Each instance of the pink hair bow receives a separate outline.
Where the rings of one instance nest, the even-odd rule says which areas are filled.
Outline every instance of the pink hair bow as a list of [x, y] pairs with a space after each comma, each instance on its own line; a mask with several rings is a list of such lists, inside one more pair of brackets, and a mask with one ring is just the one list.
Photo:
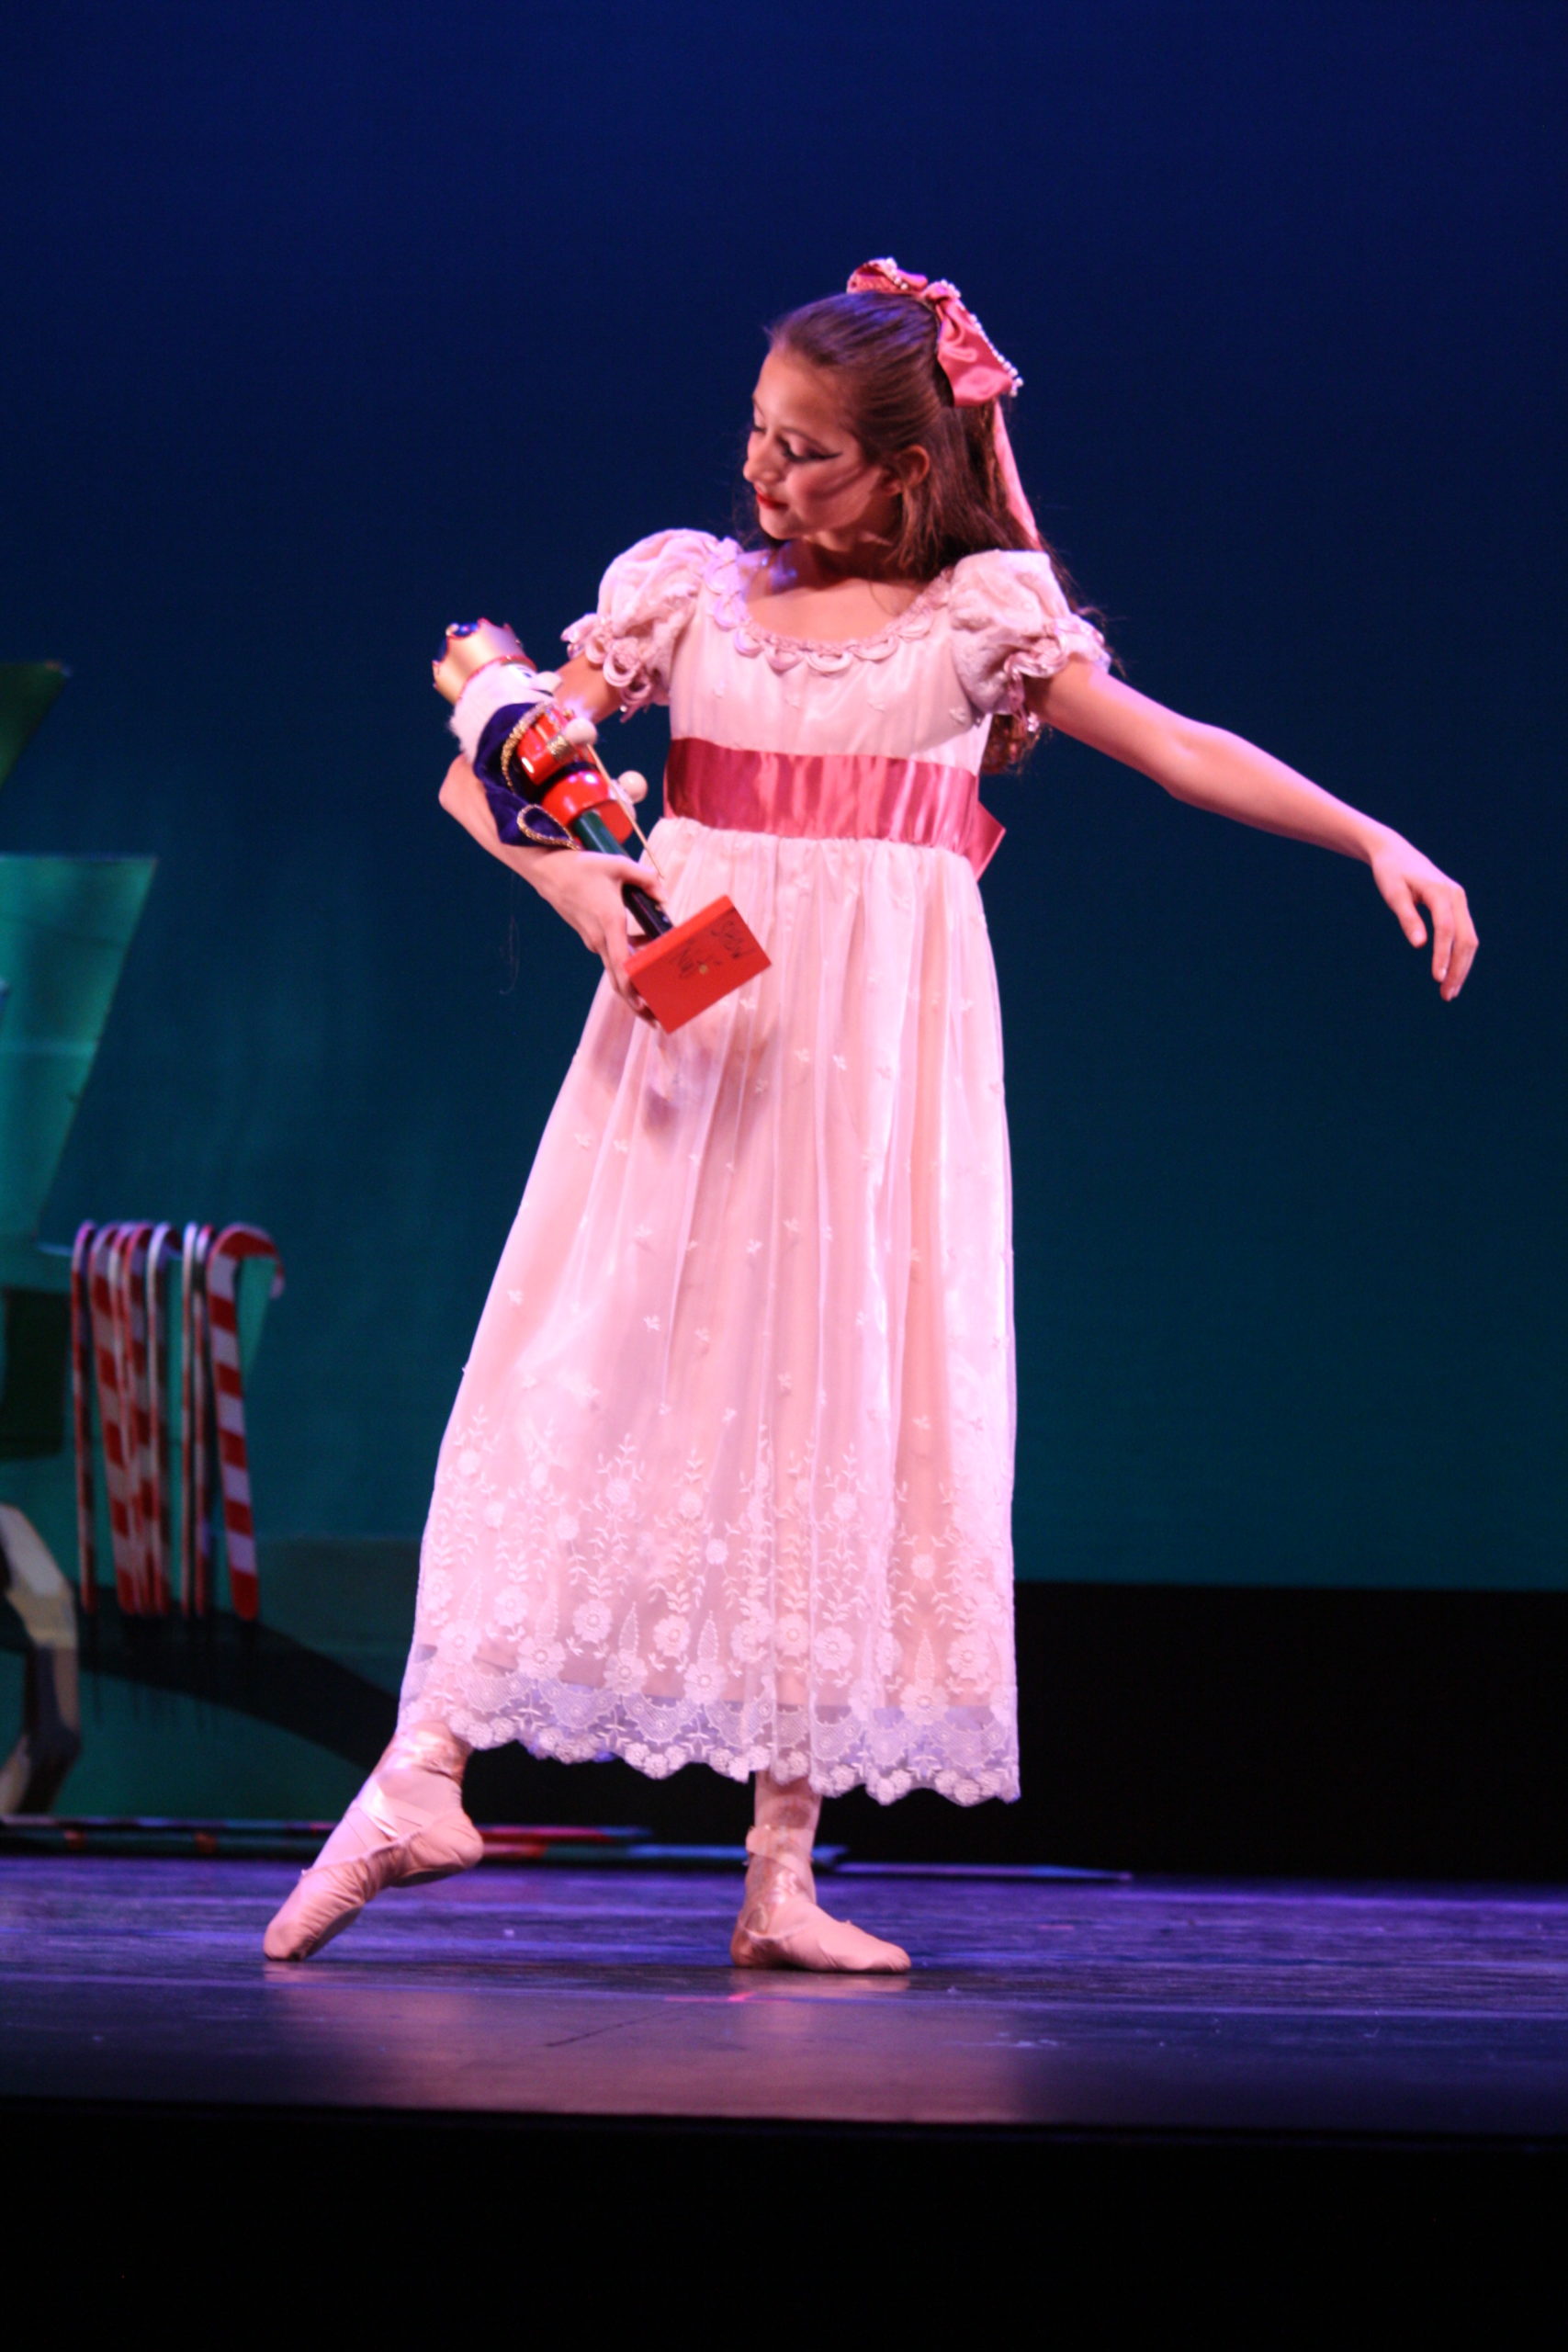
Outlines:
[[[938, 322], [937, 361], [949, 382], [956, 407], [978, 406], [1013, 395], [1023, 381], [1012, 365], [997, 350], [950, 280], [931, 280], [919, 274], [905, 271], [889, 256], [862, 264], [850, 277], [847, 290], [912, 296], [935, 311]], [[1000, 405], [993, 412], [996, 453], [1010, 507], [1033, 544], [1040, 545], [1040, 536], [1020, 479]]]
[[995, 348], [953, 283], [903, 271], [892, 258], [886, 257], [863, 264], [849, 278], [847, 290], [911, 295], [936, 311], [938, 321], [937, 361], [949, 381], [956, 406], [975, 406], [1017, 392], [1022, 380], [1015, 368]]

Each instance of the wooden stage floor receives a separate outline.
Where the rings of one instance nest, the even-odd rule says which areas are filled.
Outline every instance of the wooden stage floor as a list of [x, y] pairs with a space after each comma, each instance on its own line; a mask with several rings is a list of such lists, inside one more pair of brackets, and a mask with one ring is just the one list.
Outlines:
[[721, 1873], [488, 1867], [463, 1880], [389, 1894], [311, 1964], [269, 1967], [258, 1951], [262, 1928], [292, 1876], [288, 1866], [254, 1862], [19, 1858], [0, 1861], [0, 2101], [38, 2113], [112, 2110], [563, 2120], [1077, 2136], [1568, 2147], [1568, 1892], [870, 1876], [847, 1869], [822, 1883], [829, 1905], [908, 1944], [917, 1960], [908, 1981], [734, 1973], [725, 1952], [739, 1881]]

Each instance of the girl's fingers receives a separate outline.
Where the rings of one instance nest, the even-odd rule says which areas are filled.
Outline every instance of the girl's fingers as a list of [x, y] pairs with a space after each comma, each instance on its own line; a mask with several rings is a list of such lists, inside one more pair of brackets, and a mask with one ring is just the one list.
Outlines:
[[626, 972], [626, 950], [624, 943], [616, 938], [613, 931], [603, 936], [599, 952], [617, 993], [625, 1000], [629, 1000], [631, 989]]
[[[1463, 889], [1439, 876], [1428, 886], [1423, 881], [1416, 885], [1431, 919], [1432, 948], [1432, 975], [1445, 1001], [1451, 1001], [1462, 988], [1479, 944]], [[1413, 944], [1420, 945], [1424, 935], [1412, 897], [1408, 913], [1400, 901], [1409, 894], [1402, 881], [1389, 899]]]
[[1411, 888], [1402, 876], [1390, 884], [1386, 896], [1390, 907], [1410, 944], [1418, 947], [1426, 943], [1427, 931]]
[[1433, 978], [1445, 1001], [1450, 1001], [1460, 993], [1473, 962], [1479, 944], [1463, 889], [1416, 856], [1404, 870], [1390, 858], [1376, 876], [1379, 888], [1409, 943], [1417, 948], [1426, 944], [1428, 930], [1421, 910], [1424, 906], [1430, 918]]
[[1451, 1001], [1462, 988], [1477, 951], [1479, 941], [1467, 911], [1458, 930], [1447, 976], [1441, 989], [1444, 1000]]
[[629, 948], [626, 910], [621, 894], [623, 884], [636, 884], [658, 899], [661, 888], [651, 869], [632, 859], [596, 852], [584, 852], [562, 863], [550, 897], [591, 952], [600, 957], [615, 994], [640, 1018], [653, 1020], [626, 969]]
[[618, 884], [630, 884], [642, 889], [658, 900], [662, 898], [662, 885], [650, 865], [624, 856], [612, 856], [607, 854], [596, 854], [599, 869]]
[[1427, 900], [1432, 918], [1432, 936], [1433, 940], [1432, 976], [1440, 985], [1449, 976], [1455, 939], [1456, 922], [1450, 891], [1432, 892]]
[[599, 951], [615, 992], [629, 1008], [642, 1017], [651, 1018], [626, 970], [628, 949], [624, 933], [613, 924], [610, 930], [604, 934], [599, 944]]
[[1431, 893], [1428, 902], [1432, 911], [1434, 942], [1433, 974], [1445, 1001], [1451, 1001], [1462, 987], [1479, 944], [1464, 892], [1456, 885], [1446, 885]]

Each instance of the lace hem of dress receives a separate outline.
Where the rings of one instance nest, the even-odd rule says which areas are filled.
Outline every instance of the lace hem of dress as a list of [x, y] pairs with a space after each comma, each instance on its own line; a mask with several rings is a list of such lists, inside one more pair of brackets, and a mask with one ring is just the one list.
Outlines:
[[819, 674], [838, 674], [859, 662], [881, 662], [892, 657], [903, 643], [928, 635], [952, 594], [952, 573], [944, 571], [927, 583], [908, 606], [873, 636], [836, 641], [819, 640], [770, 630], [753, 619], [746, 594], [750, 574], [743, 553], [735, 541], [720, 541], [705, 571], [705, 582], [714, 596], [713, 617], [716, 626], [731, 634], [734, 650], [746, 658], [764, 657], [774, 673], [782, 674], [803, 664]]
[[814, 1711], [760, 1701], [746, 1702], [654, 1697], [495, 1670], [415, 1647], [402, 1689], [401, 1720], [439, 1720], [474, 1749], [519, 1742], [534, 1756], [569, 1763], [619, 1758], [649, 1778], [660, 1779], [696, 1762], [739, 1781], [767, 1769], [782, 1781], [804, 1780], [822, 1795], [840, 1795], [859, 1785], [884, 1805], [926, 1786], [961, 1805], [1019, 1796], [1015, 1715], [998, 1706], [882, 1709], [870, 1718], [842, 1708]]

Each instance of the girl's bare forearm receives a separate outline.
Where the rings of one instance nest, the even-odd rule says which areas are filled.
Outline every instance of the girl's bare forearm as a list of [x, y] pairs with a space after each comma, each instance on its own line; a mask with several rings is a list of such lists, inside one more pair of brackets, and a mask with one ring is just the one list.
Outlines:
[[498, 837], [484, 789], [467, 761], [460, 757], [453, 763], [443, 780], [438, 797], [442, 808], [463, 827], [479, 847], [537, 888], [540, 867], [560, 853], [550, 849], [525, 849], [502, 843]]
[[1033, 687], [1030, 702], [1047, 723], [1148, 776], [1174, 797], [1265, 831], [1318, 845], [1368, 862], [1395, 836], [1388, 827], [1338, 799], [1269, 753], [1235, 734], [1176, 714], [1086, 662], [1074, 659], [1056, 676]]
[[1258, 829], [1317, 845], [1368, 862], [1390, 837], [1392, 829], [1342, 801], [1258, 747], [1224, 730], [1184, 721], [1157, 765], [1147, 771], [1172, 797], [1191, 806], [1206, 808]]
[[557, 698], [567, 701], [597, 724], [615, 712], [621, 706], [621, 695], [606, 680], [603, 669], [580, 655], [569, 661], [558, 673], [560, 682]]

